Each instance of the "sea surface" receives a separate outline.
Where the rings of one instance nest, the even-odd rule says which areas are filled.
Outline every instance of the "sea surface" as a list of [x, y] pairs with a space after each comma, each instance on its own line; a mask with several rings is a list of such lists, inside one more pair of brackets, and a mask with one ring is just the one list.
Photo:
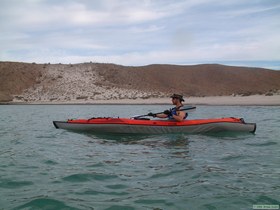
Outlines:
[[180, 134], [164, 135], [122, 136], [84, 134], [71, 132], [54, 128], [52, 120], [64, 120], [72, 118], [111, 117], [127, 117], [162, 111], [170, 107], [166, 105], [1, 105], [0, 110], [0, 209], [53, 209], [57, 210], [62, 209], [131, 210], [135, 209], [160, 210], [178, 210], [253, 209], [253, 205], [279, 205], [280, 201], [280, 106], [198, 106], [196, 110], [189, 113], [189, 119], [220, 117], [243, 117], [246, 122], [257, 122], [257, 130], [255, 134], [221, 135], [184, 135]]

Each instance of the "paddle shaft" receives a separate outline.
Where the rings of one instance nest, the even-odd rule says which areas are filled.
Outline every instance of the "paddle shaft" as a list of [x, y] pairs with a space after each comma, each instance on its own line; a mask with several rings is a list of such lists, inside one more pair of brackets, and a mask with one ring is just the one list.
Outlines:
[[[196, 109], [196, 107], [188, 107], [190, 108], [186, 108], [178, 110], [179, 111], [184, 111], [189, 110]], [[134, 117], [132, 118], [139, 118], [149, 116], [147, 113], [146, 115], [142, 115]], [[163, 114], [164, 112], [165, 111], [162, 112], [154, 113], [155, 115], [159, 114]]]

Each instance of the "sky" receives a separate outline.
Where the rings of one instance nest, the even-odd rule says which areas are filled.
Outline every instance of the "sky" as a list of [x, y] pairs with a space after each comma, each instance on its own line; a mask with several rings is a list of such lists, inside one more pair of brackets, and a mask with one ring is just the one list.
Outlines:
[[137, 0], [0, 0], [0, 61], [11, 61], [45, 63], [76, 63], [91, 62], [114, 63], [124, 65], [136, 66], [154, 64], [189, 64], [212, 63], [229, 63], [241, 64], [246, 62], [258, 65], [265, 63], [272, 64], [280, 67], [280, 0], [274, 0]]

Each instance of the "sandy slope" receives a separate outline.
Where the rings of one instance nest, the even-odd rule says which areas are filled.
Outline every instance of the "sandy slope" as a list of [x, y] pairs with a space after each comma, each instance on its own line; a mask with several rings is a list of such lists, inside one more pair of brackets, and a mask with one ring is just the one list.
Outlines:
[[[278, 95], [280, 88], [280, 71], [275, 71], [262, 69], [216, 65], [179, 66], [171, 65], [153, 65], [138, 67], [129, 67], [111, 64], [88, 63], [71, 65], [72, 64], [35, 64], [4, 62], [0, 62], [0, 102], [35, 103], [151, 103], [165, 100], [172, 93], [180, 93], [186, 96], [201, 96], [198, 98], [189, 99], [199, 104], [208, 104], [223, 103], [217, 98], [207, 98], [203, 96], [243, 95], [247, 96], [260, 94], [273, 95]], [[255, 96], [248, 99], [252, 100], [253, 104], [258, 104], [265, 100], [265, 104], [270, 103], [274, 104], [277, 103], [277, 96], [264, 98]], [[243, 97], [223, 97], [222, 101], [231, 101], [230, 104], [243, 103], [248, 104]]]

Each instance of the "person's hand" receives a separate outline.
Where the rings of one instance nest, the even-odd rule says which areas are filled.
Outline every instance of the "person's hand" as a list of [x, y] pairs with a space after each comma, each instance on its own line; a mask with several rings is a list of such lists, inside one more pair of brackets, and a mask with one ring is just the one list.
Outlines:
[[171, 110], [165, 110], [163, 113], [166, 115], [170, 115], [171, 114]]
[[147, 116], [156, 117], [156, 114], [155, 114], [151, 112], [147, 114], [149, 115]]

